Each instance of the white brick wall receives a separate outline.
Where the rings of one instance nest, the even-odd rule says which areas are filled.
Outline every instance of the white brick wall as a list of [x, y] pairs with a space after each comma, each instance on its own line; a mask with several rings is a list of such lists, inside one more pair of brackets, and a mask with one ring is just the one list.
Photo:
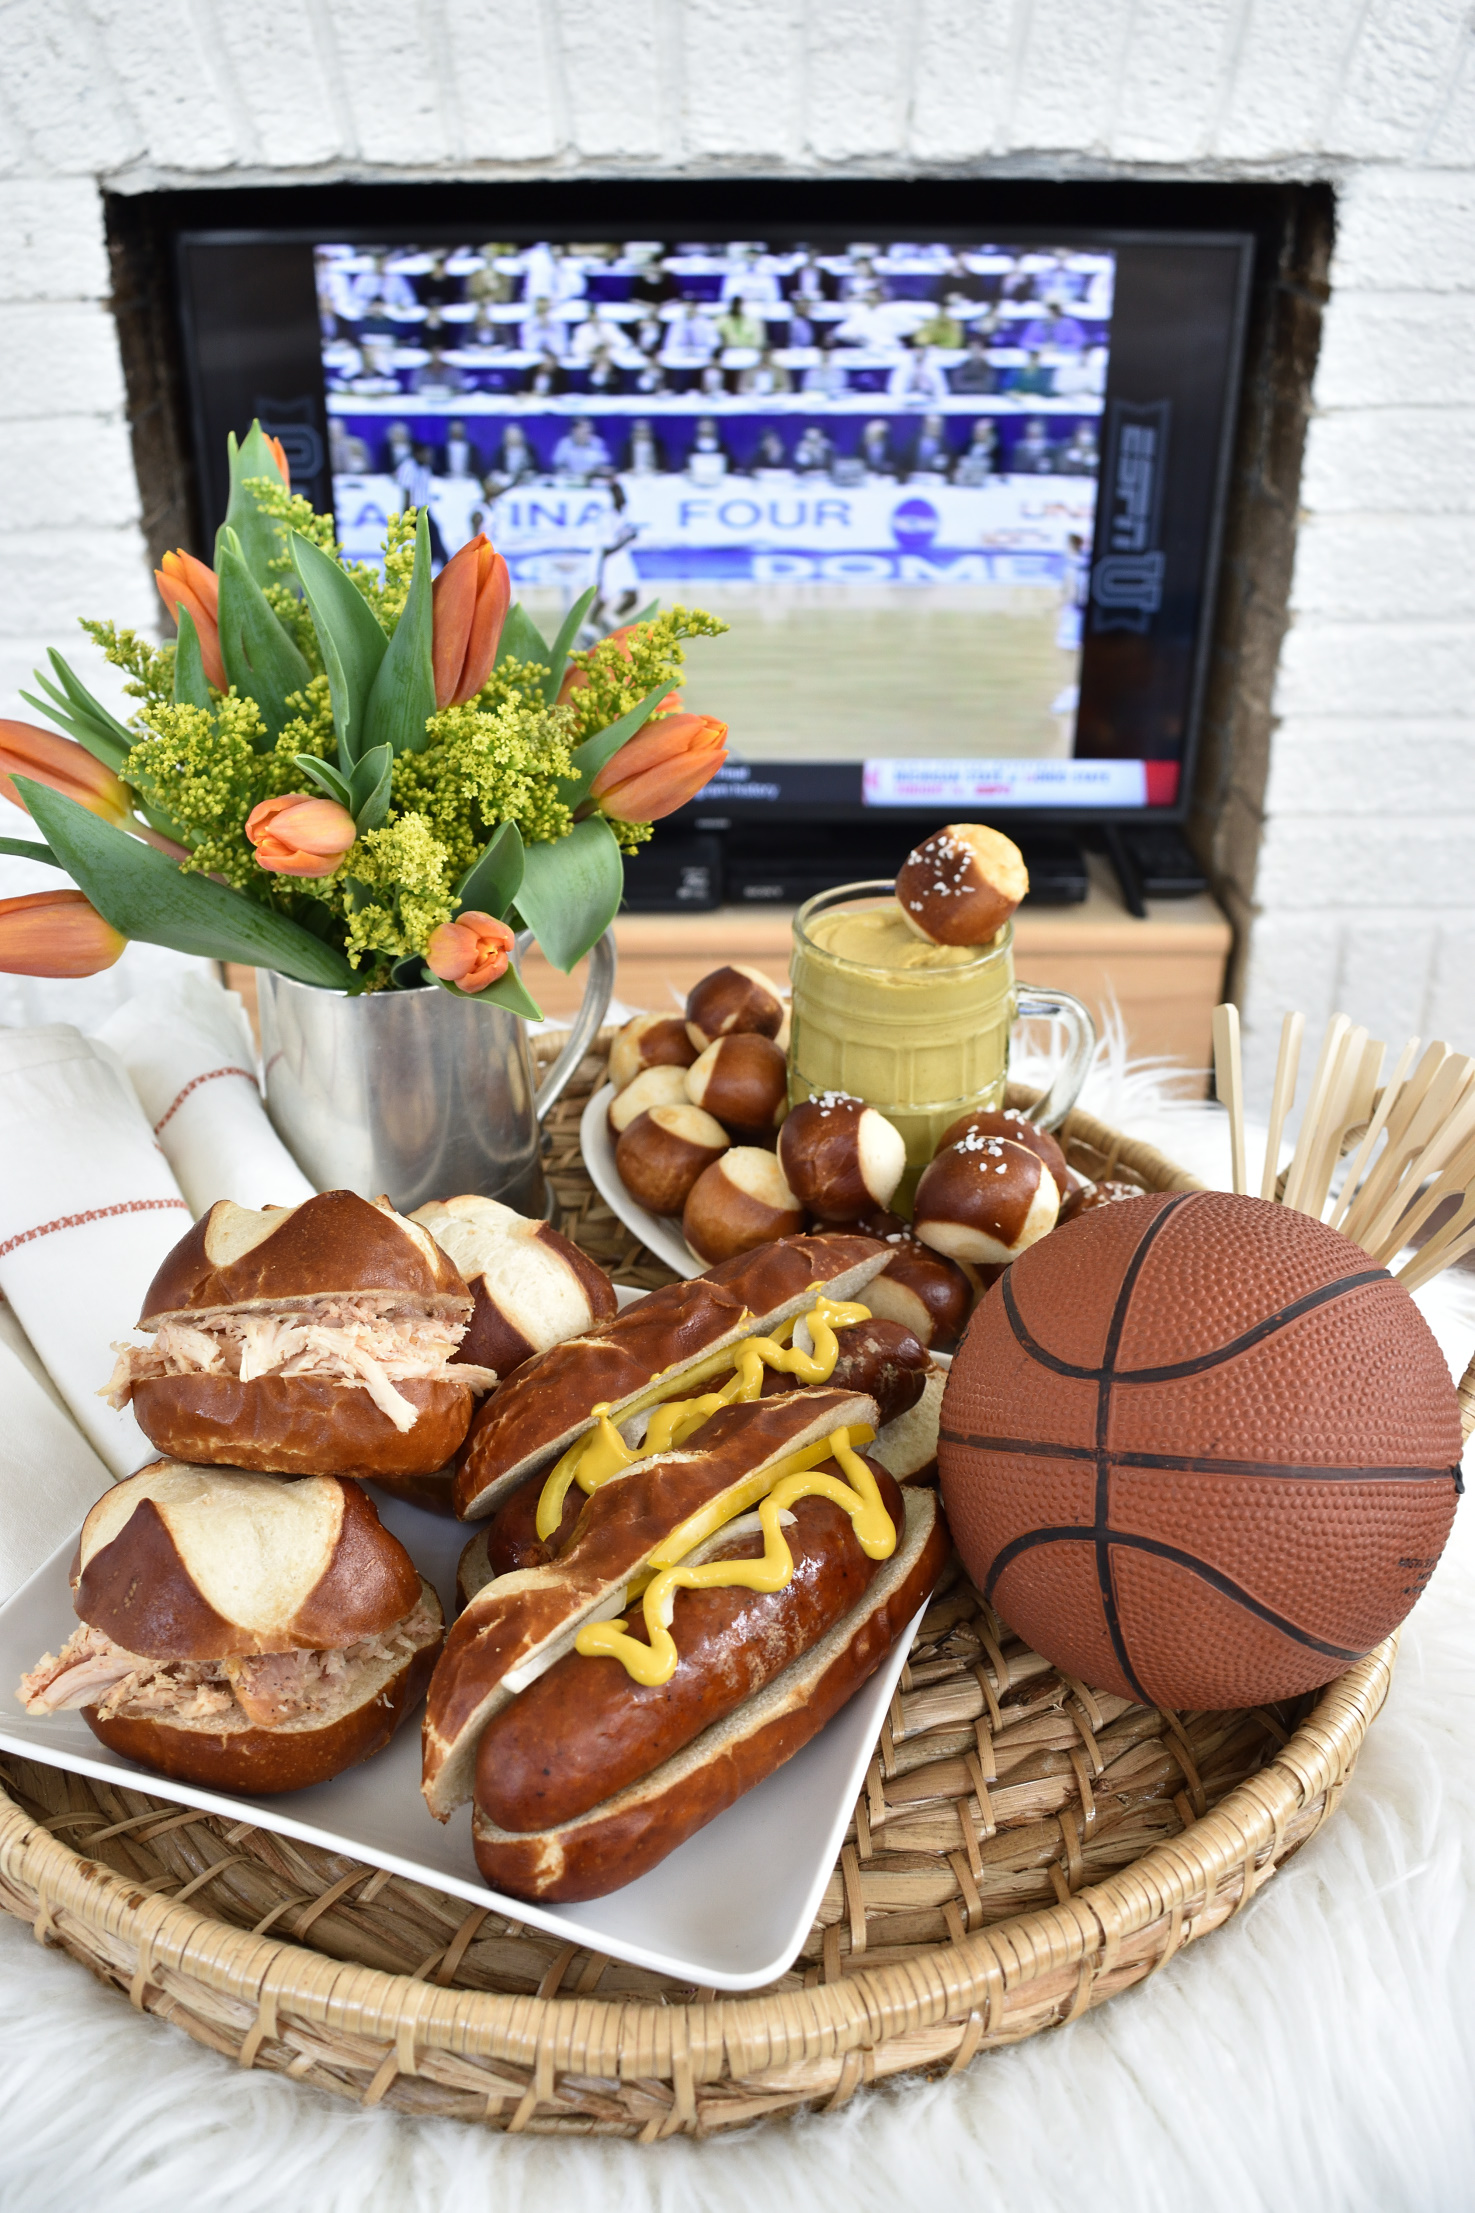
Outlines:
[[1292, 621], [1285, 648], [1245, 1004], [1251, 1079], [1261, 1086], [1283, 1007], [1295, 1000], [1317, 1019], [1337, 1004], [1393, 1034], [1430, 1026], [1475, 1045], [1475, 271], [1475, 29], [1460, 0], [926, 0], [458, 0], [0, 0], [0, 416], [10, 453], [0, 514], [0, 714], [44, 642], [65, 642], [74, 606], [151, 620], [103, 251], [98, 187], [330, 176], [752, 170], [1262, 175], [1331, 179], [1338, 191], [1338, 242], [1306, 463]]

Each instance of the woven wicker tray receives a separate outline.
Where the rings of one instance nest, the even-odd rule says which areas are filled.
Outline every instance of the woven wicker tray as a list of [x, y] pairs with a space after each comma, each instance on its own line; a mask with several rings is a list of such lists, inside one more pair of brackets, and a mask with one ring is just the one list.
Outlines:
[[[865, 2083], [904, 2071], [957, 2072], [984, 2050], [1068, 2021], [1130, 1986], [1233, 1915], [1332, 1812], [1390, 1682], [1392, 1639], [1317, 1696], [1286, 1707], [1225, 1714], [1171, 1714], [1130, 1704], [1063, 1676], [1011, 1634], [954, 1566], [925, 1618], [816, 1921], [792, 1971], [758, 1994], [724, 1999], [568, 1944], [385, 1871], [149, 1796], [15, 1758], [0, 1759], [0, 1905], [146, 2009], [228, 2056], [355, 2099], [529, 2132], [640, 2138], [715, 2131], [816, 2103], [833, 2110]], [[549, 1169], [560, 1224], [621, 1281], [654, 1285], [671, 1278], [594, 1193], [578, 1154], [578, 1114], [605, 1068], [593, 1054], [551, 1119]], [[1163, 1190], [1198, 1187], [1161, 1155], [1077, 1111], [1063, 1132], [1073, 1165]]]

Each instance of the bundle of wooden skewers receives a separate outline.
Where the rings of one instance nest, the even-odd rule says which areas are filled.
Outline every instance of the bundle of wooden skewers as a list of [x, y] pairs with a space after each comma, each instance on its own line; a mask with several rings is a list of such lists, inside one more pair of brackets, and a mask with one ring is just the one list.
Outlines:
[[[1386, 1045], [1339, 1013], [1327, 1024], [1289, 1164], [1279, 1168], [1283, 1132], [1296, 1092], [1305, 1025], [1301, 1012], [1284, 1018], [1272, 1096], [1260, 1196], [1326, 1221], [1386, 1267], [1406, 1249], [1409, 1255], [1394, 1272], [1411, 1292], [1475, 1249], [1475, 1060], [1435, 1040], [1419, 1055], [1420, 1039], [1408, 1039], [1385, 1080]], [[1215, 1088], [1230, 1117], [1233, 1190], [1248, 1191], [1240, 1033], [1237, 1007], [1227, 1003], [1214, 1010]]]

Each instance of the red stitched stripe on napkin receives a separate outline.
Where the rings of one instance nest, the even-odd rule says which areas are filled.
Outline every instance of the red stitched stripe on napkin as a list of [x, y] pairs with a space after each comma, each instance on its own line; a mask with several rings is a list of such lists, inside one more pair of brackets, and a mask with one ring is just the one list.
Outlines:
[[256, 1089], [256, 1077], [251, 1071], [237, 1066], [225, 1066], [204, 1073], [191, 1080], [178, 1094], [163, 1116], [153, 1127], [156, 1138], [184, 1101], [201, 1085], [221, 1077], [234, 1076], [245, 1078]]
[[143, 1211], [178, 1209], [190, 1211], [183, 1198], [154, 1198], [134, 1200], [59, 1218], [11, 1237], [0, 1244], [0, 1259], [22, 1245], [57, 1231], [94, 1222], [105, 1218]]

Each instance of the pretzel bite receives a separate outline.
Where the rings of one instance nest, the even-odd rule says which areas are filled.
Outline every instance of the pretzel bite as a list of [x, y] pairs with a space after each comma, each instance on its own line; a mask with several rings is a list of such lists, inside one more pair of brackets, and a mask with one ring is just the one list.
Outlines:
[[905, 1141], [892, 1123], [859, 1099], [840, 1091], [812, 1095], [792, 1109], [779, 1136], [778, 1154], [786, 1177], [800, 1203], [828, 1221], [849, 1222], [877, 1208], [886, 1209], [906, 1167]]
[[926, 1349], [950, 1351], [962, 1335], [972, 1304], [972, 1286], [958, 1264], [921, 1243], [911, 1225], [895, 1214], [878, 1209], [863, 1216], [851, 1228], [886, 1243], [892, 1253], [886, 1268], [867, 1288], [865, 1299], [875, 1317], [906, 1326]]
[[737, 1032], [722, 1036], [702, 1052], [686, 1072], [687, 1096], [726, 1128], [754, 1141], [771, 1140], [787, 1111], [787, 1064], [785, 1055], [769, 1037], [753, 1032]]
[[325, 1474], [286, 1484], [254, 1473], [161, 1460], [111, 1489], [86, 1516], [73, 1569], [74, 1606], [83, 1626], [25, 1677], [19, 1694], [32, 1714], [78, 1709], [96, 1737], [115, 1751], [177, 1779], [255, 1795], [294, 1790], [328, 1779], [382, 1748], [422, 1695], [443, 1638], [440, 1602], [356, 1482]]
[[618, 1138], [638, 1116], [659, 1105], [669, 1105], [687, 1101], [686, 1068], [672, 1064], [661, 1064], [644, 1070], [611, 1100], [607, 1114], [608, 1125], [612, 1136]]
[[397, 1214], [386, 1200], [371, 1202], [345, 1190], [322, 1193], [293, 1208], [250, 1209], [219, 1200], [167, 1255], [145, 1297], [139, 1328], [152, 1334], [149, 1346], [123, 1344], [106, 1396], [119, 1409], [131, 1401], [141, 1427], [159, 1449], [179, 1459], [287, 1475], [330, 1473], [370, 1478], [412, 1495], [444, 1468], [468, 1432], [475, 1390], [488, 1390], [496, 1376], [480, 1364], [456, 1359], [475, 1302], [456, 1266], [422, 1225]]
[[805, 1216], [783, 1174], [775, 1154], [759, 1147], [733, 1147], [703, 1172], [687, 1197], [682, 1218], [683, 1233], [692, 1250], [708, 1265], [730, 1259], [766, 1243], [790, 1237], [802, 1229]]
[[952, 824], [928, 837], [909, 854], [896, 878], [896, 895], [903, 917], [917, 935], [937, 944], [980, 947], [989, 943], [1025, 897], [1030, 883], [1019, 847], [1001, 833], [979, 824]]
[[611, 1280], [572, 1241], [543, 1221], [525, 1217], [500, 1202], [476, 1193], [425, 1203], [409, 1217], [424, 1227], [456, 1264], [474, 1298], [472, 1317], [453, 1363], [469, 1361], [495, 1371], [500, 1383], [533, 1356], [604, 1321], [616, 1312], [618, 1303]]
[[924, 1172], [917, 1189], [913, 1220], [918, 1238], [954, 1260], [973, 1263], [1007, 1263], [1054, 1227], [1059, 1209], [1059, 1192], [1051, 1173], [1037, 1154], [1011, 1140], [973, 1136], [939, 1154]]
[[717, 968], [699, 981], [688, 996], [685, 1013], [688, 1036], [699, 1053], [720, 1037], [736, 1032], [760, 1034], [770, 1039], [778, 1038], [784, 1026], [786, 1010], [778, 989], [760, 970], [740, 963]]
[[1036, 1153], [1050, 1171], [1059, 1192], [1068, 1193], [1074, 1180], [1058, 1140], [1052, 1135], [1038, 1128], [1015, 1108], [977, 1109], [959, 1118], [939, 1138], [934, 1151], [939, 1154], [972, 1134], [982, 1137], [1008, 1139]]
[[1141, 1197], [1143, 1193], [1139, 1187], [1121, 1180], [1110, 1179], [1099, 1182], [1083, 1180], [1078, 1187], [1067, 1192], [1062, 1201], [1058, 1219], [1060, 1225], [1072, 1220], [1084, 1212], [1108, 1204]]
[[696, 1057], [696, 1049], [687, 1034], [685, 1023], [678, 1014], [638, 1014], [619, 1031], [610, 1049], [608, 1068], [609, 1079], [617, 1092], [622, 1090], [644, 1070], [654, 1066], [671, 1065], [687, 1068]]
[[658, 1214], [679, 1214], [695, 1182], [709, 1166], [729, 1149], [730, 1141], [721, 1124], [697, 1105], [683, 1101], [648, 1109], [625, 1127], [616, 1146], [615, 1166], [626, 1188], [637, 1202]]

